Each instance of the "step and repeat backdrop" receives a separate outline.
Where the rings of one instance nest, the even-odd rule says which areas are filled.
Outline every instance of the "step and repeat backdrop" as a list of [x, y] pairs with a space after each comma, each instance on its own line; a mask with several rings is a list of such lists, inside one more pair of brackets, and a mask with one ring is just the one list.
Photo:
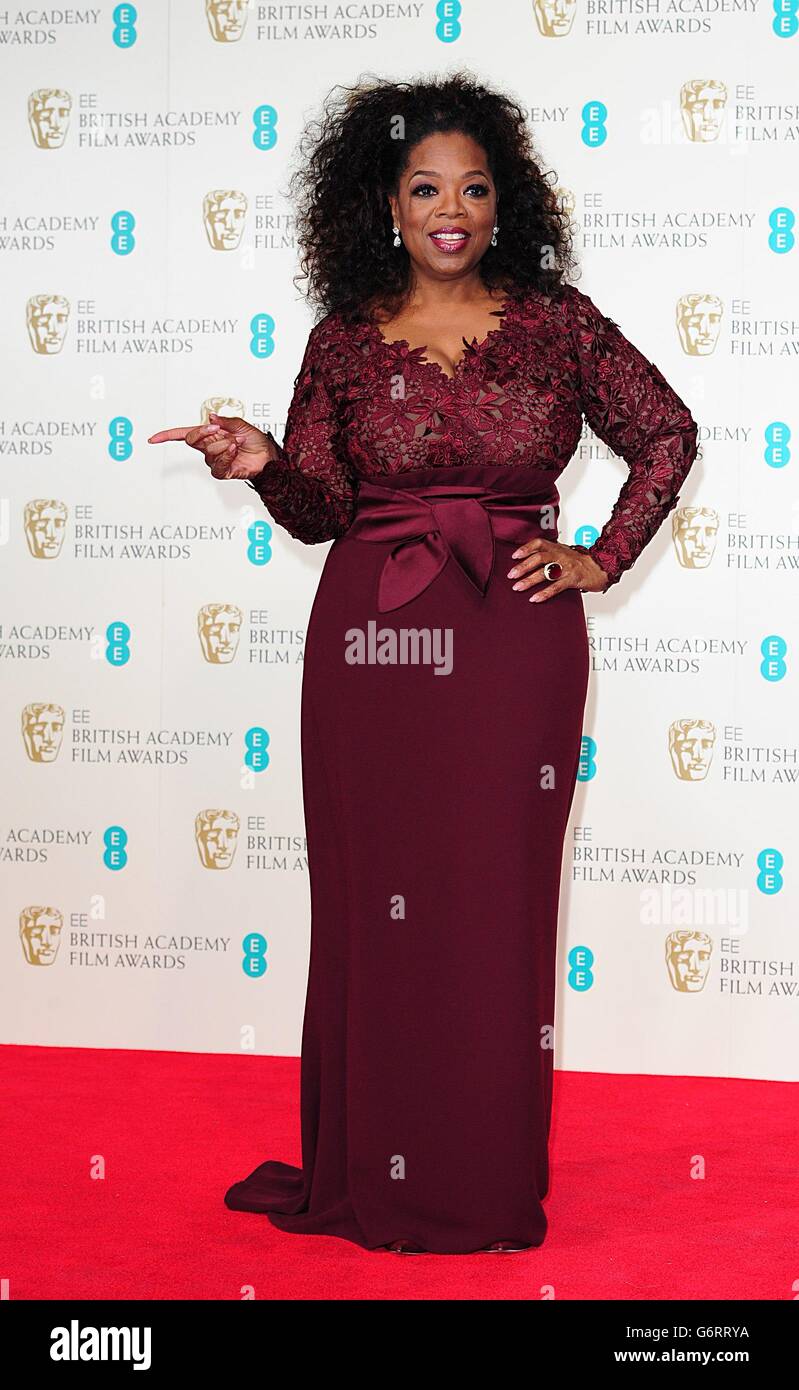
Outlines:
[[[293, 281], [298, 256], [286, 184], [298, 135], [331, 87], [371, 73], [400, 79], [465, 67], [518, 97], [574, 221], [584, 290], [661, 369], [694, 411], [703, 447], [675, 509], [631, 572], [608, 594], [585, 597], [593, 661], [580, 776], [564, 853], [556, 1065], [576, 1069], [794, 1079], [799, 1075], [799, 944], [797, 938], [797, 663], [799, 282], [796, 243], [799, 23], [796, 4], [713, 0], [462, 0], [242, 3], [237, 0], [143, 0], [139, 4], [8, 5], [0, 11], [4, 169], [0, 230], [4, 370], [0, 422], [2, 754], [2, 1041], [27, 1044], [298, 1054], [311, 927], [300, 771], [299, 707], [306, 624], [327, 546], [305, 547], [282, 532], [244, 483], [214, 481], [197, 452], [145, 442], [156, 429], [202, 421], [210, 410], [242, 414], [279, 437], [313, 315]], [[561, 481], [563, 539], [591, 542], [608, 516], [627, 467], [587, 430]]]

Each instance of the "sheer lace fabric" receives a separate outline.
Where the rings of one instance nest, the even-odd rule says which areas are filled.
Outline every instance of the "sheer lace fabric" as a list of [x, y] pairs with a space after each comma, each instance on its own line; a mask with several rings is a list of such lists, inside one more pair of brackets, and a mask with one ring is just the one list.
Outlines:
[[628, 465], [628, 474], [597, 540], [587, 550], [609, 576], [608, 589], [630, 568], [678, 501], [679, 491], [698, 452], [697, 425], [689, 409], [661, 373], [582, 290], [568, 284], [553, 298], [535, 291], [508, 299], [496, 325], [482, 341], [465, 342], [453, 377], [406, 341], [389, 342], [366, 318], [350, 324], [333, 312], [312, 328], [295, 383], [282, 445], [271, 437], [276, 456], [251, 483], [278, 524], [306, 544], [343, 536], [354, 518], [360, 479], [417, 469], [479, 463], [521, 465], [562, 473], [582, 438], [583, 422]]

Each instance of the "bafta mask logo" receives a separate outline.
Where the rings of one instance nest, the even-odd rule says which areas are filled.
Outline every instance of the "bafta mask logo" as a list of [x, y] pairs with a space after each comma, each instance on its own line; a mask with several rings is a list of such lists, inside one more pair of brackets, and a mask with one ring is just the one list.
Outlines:
[[712, 940], [706, 933], [689, 929], [683, 929], [670, 932], [666, 939], [666, 963], [672, 985], [677, 992], [693, 993], [702, 991], [708, 977], [712, 947]]
[[43, 355], [52, 355], [61, 351], [66, 336], [69, 314], [69, 303], [62, 295], [38, 294], [31, 297], [26, 303], [26, 320], [29, 338], [34, 351]]
[[30, 93], [28, 100], [28, 118], [35, 145], [43, 149], [55, 149], [63, 146], [69, 125], [69, 119], [72, 101], [68, 92], [61, 89], [42, 88]]
[[718, 514], [713, 508], [693, 506], [686, 506], [675, 510], [672, 516], [672, 538], [679, 562], [685, 568], [697, 570], [708, 568], [714, 554], [719, 526]]
[[678, 333], [683, 351], [689, 355], [701, 356], [713, 354], [718, 341], [723, 310], [721, 300], [715, 295], [695, 293], [681, 296], [677, 304], [676, 316]]
[[201, 862], [205, 868], [219, 870], [231, 867], [235, 853], [240, 825], [239, 816], [234, 812], [222, 809], [207, 809], [198, 813], [195, 819], [195, 836]]
[[68, 516], [66, 504], [56, 499], [34, 499], [26, 504], [24, 511], [24, 531], [30, 553], [34, 558], [50, 560], [60, 556]]
[[207, 192], [203, 200], [203, 220], [209, 243], [214, 250], [225, 251], [233, 251], [239, 247], [245, 223], [248, 205], [246, 195], [240, 191], [229, 189], [218, 189]]
[[716, 140], [721, 130], [727, 98], [727, 87], [722, 81], [713, 79], [694, 79], [684, 83], [680, 91], [680, 106], [683, 125], [689, 140], [696, 142], [710, 142]]
[[207, 398], [202, 404], [200, 420], [204, 424], [210, 423], [210, 413], [238, 418], [244, 418], [245, 410], [243, 401], [228, 397]]
[[206, 15], [212, 37], [218, 42], [229, 43], [237, 41], [241, 38], [246, 24], [249, 5], [247, 0], [206, 0]]
[[706, 778], [712, 758], [715, 739], [715, 729], [711, 721], [691, 719], [681, 719], [673, 722], [669, 729], [669, 752], [674, 772], [680, 780], [691, 781], [700, 781]]
[[63, 918], [59, 910], [51, 906], [36, 906], [24, 907], [20, 913], [19, 922], [20, 936], [25, 959], [30, 965], [43, 966], [50, 965], [54, 962], [59, 949]]
[[576, 206], [576, 201], [573, 191], [559, 185], [553, 190], [557, 205], [562, 215], [566, 216], [569, 221], [573, 220]]
[[560, 37], [568, 35], [571, 30], [576, 11], [576, 0], [534, 0], [533, 9], [538, 29], [541, 35], [547, 37]]
[[228, 664], [234, 660], [238, 647], [242, 621], [242, 611], [233, 604], [211, 603], [202, 606], [198, 614], [198, 630], [202, 652], [207, 662], [214, 664]]
[[39, 763], [50, 763], [55, 761], [60, 750], [65, 722], [64, 708], [52, 703], [37, 702], [26, 705], [22, 712], [22, 736], [25, 749], [30, 760]]

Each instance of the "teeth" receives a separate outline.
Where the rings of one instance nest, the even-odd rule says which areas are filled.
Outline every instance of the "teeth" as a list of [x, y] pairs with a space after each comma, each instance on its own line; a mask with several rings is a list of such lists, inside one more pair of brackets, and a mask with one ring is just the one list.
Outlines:
[[466, 240], [466, 233], [448, 233], [438, 232], [440, 233], [430, 234], [437, 240], [455, 241]]

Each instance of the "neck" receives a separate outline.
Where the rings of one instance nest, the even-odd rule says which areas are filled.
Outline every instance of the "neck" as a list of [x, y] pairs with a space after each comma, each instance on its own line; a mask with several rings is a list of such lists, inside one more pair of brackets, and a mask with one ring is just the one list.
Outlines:
[[444, 280], [431, 276], [423, 271], [412, 270], [411, 281], [407, 298], [407, 306], [420, 309], [469, 304], [484, 299], [489, 292], [477, 269], [457, 278]]

